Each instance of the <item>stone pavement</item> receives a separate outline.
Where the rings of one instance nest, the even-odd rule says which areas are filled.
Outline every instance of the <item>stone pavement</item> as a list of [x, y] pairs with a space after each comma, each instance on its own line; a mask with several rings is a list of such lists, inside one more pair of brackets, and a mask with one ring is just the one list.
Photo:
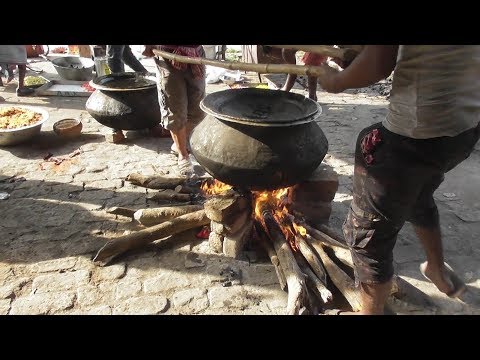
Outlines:
[[[176, 158], [169, 153], [171, 140], [150, 137], [140, 132], [128, 132], [126, 144], [106, 143], [103, 135], [111, 131], [90, 117], [85, 110], [86, 98], [37, 97], [19, 98], [15, 96], [15, 83], [0, 91], [7, 104], [30, 104], [44, 107], [50, 112], [50, 119], [43, 126], [41, 135], [29, 144], [0, 148], [0, 192], [11, 194], [7, 200], [0, 200], [0, 314], [282, 314], [286, 305], [287, 294], [280, 290], [274, 270], [270, 263], [232, 260], [210, 251], [207, 240], [198, 240], [191, 234], [178, 239], [178, 245], [166, 247], [152, 245], [123, 257], [110, 266], [102, 268], [94, 265], [91, 259], [106, 240], [138, 228], [127, 219], [104, 213], [106, 208], [117, 205], [135, 208], [145, 207], [147, 190], [124, 181], [125, 176], [135, 171], [144, 174], [175, 173]], [[452, 300], [438, 292], [435, 287], [423, 279], [418, 269], [423, 254], [409, 224], [401, 231], [395, 251], [396, 270], [403, 278], [429, 295], [437, 307], [434, 314], [479, 314], [480, 270], [478, 263], [480, 256], [480, 196], [478, 189], [480, 178], [480, 148], [477, 144], [477, 150], [461, 165], [450, 173], [436, 194], [445, 238], [446, 259], [468, 283], [470, 291], [463, 302]], [[324, 162], [334, 167], [340, 176], [340, 186], [333, 205], [331, 225], [339, 232], [351, 199], [354, 143], [358, 133], [363, 127], [382, 120], [387, 111], [387, 99], [370, 89], [335, 95], [317, 91], [324, 113], [320, 124], [330, 142], [330, 150]], [[57, 119], [79, 117], [84, 125], [81, 137], [70, 141], [61, 140], [52, 132], [52, 125]], [[44, 155], [65, 156], [80, 148], [80, 154], [58, 165], [43, 160]], [[224, 270], [232, 270], [241, 276], [241, 283], [224, 288]], [[57, 75], [50, 63], [40, 62], [31, 65], [45, 70], [44, 76], [54, 79]], [[403, 313], [433, 313], [413, 306], [403, 308]], [[222, 84], [208, 85], [207, 93], [228, 88]], [[151, 59], [144, 59], [145, 65], [152, 66]], [[294, 90], [306, 94], [305, 90]]]

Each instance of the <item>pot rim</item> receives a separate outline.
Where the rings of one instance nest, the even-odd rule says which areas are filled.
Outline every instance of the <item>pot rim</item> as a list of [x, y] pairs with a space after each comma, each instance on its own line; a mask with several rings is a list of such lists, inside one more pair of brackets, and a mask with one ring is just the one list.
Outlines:
[[149, 89], [157, 87], [157, 83], [152, 80], [145, 78], [144, 79], [151, 82], [151, 84], [135, 88], [111, 88], [107, 86], [102, 85], [101, 82], [106, 79], [111, 78], [133, 78], [137, 76], [137, 73], [133, 72], [124, 72], [122, 73], [117, 73], [105, 75], [92, 79], [89, 83], [90, 86], [98, 90], [115, 92], [116, 91], [120, 92], [131, 91], [137, 91]]
[[[316, 102], [302, 95], [294, 93], [284, 92], [278, 93], [279, 90], [271, 90], [261, 89], [248, 88], [242, 89], [225, 90], [209, 94], [201, 101], [200, 106], [203, 111], [219, 119], [251, 126], [268, 127], [285, 127], [303, 124], [311, 122], [317, 117], [322, 114], [322, 107]], [[233, 93], [231, 92], [244, 93], [256, 93], [261, 94], [265, 92], [270, 92], [270, 94], [279, 94], [288, 99], [292, 99], [299, 102], [307, 102], [310, 107], [314, 107], [314, 110], [307, 112], [305, 116], [299, 117], [293, 120], [286, 121], [286, 120], [264, 122], [260, 121], [254, 121], [250, 118], [243, 116], [225, 114], [217, 112], [218, 105], [214, 104], [212, 98], [214, 97], [222, 96], [222, 94], [229, 93], [230, 97]]]

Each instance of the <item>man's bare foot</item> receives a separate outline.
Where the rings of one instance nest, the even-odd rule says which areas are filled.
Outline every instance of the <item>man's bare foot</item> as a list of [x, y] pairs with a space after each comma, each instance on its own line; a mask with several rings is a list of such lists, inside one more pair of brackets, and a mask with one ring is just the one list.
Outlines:
[[445, 263], [442, 269], [438, 269], [432, 268], [428, 266], [428, 262], [425, 262], [420, 265], [420, 270], [423, 275], [436, 286], [439, 290], [445, 294], [450, 297], [457, 297], [461, 295], [466, 289], [466, 287], [462, 280], [455, 274], [453, 270], [449, 265]]

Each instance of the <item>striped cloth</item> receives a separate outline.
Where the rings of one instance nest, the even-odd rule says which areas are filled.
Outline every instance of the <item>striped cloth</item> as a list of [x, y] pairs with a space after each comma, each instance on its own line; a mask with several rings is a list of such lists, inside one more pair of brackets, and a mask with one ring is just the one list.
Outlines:
[[[204, 50], [202, 45], [161, 45], [161, 50], [169, 52], [176, 55], [192, 57], [204, 57]], [[182, 71], [186, 70], [190, 66], [195, 79], [200, 79], [205, 77], [206, 70], [204, 65], [189, 64], [173, 61], [169, 61], [173, 68]]]

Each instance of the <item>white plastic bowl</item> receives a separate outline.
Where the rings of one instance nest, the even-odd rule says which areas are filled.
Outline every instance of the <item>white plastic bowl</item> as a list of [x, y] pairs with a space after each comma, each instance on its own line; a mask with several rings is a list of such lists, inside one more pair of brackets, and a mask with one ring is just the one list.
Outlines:
[[32, 106], [28, 106], [12, 104], [1, 104], [0, 108], [11, 107], [21, 108], [39, 113], [42, 115], [42, 119], [35, 124], [28, 126], [20, 128], [12, 129], [0, 129], [0, 146], [7, 146], [19, 144], [31, 139], [36, 135], [40, 133], [42, 125], [47, 121], [49, 117], [49, 113], [45, 109], [38, 107]]

